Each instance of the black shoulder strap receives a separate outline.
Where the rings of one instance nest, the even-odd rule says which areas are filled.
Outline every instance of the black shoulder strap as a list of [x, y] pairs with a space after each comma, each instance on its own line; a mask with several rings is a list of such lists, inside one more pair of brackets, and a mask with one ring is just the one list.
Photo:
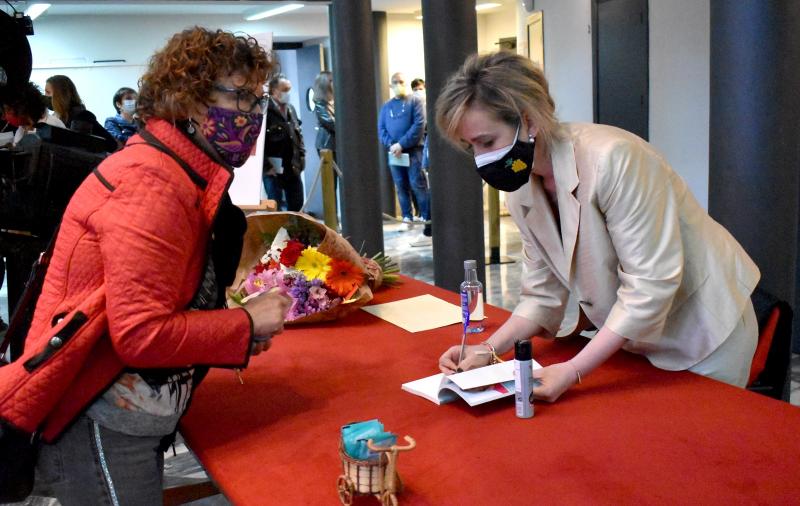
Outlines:
[[144, 128], [137, 133], [147, 142], [143, 143], [133, 143], [127, 144], [128, 146], [142, 144], [148, 145], [162, 152], [171, 157], [174, 161], [180, 165], [194, 183], [204, 191], [209, 183], [195, 171], [191, 167], [188, 163], [178, 156], [175, 152], [165, 145]]

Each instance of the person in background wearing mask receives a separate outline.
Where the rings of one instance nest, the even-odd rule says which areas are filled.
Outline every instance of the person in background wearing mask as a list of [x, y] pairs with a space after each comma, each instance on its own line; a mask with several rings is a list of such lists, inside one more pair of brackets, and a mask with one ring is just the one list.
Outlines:
[[425, 83], [424, 79], [420, 78], [416, 78], [411, 81], [411, 88], [414, 96], [415, 96], [422, 101], [423, 109], [427, 115], [427, 111], [425, 111], [426, 103], [426, 92]]
[[[736, 240], [701, 207], [683, 180], [651, 145], [633, 134], [612, 126], [557, 122], [555, 106], [542, 70], [522, 55], [504, 52], [470, 56], [459, 70], [450, 77], [436, 103], [436, 123], [445, 138], [474, 154], [477, 174], [490, 185], [507, 193], [506, 204], [522, 238], [524, 266], [520, 301], [510, 318], [483, 343], [467, 347], [464, 360], [459, 364], [459, 347], [450, 348], [440, 357], [439, 368], [445, 373], [485, 366], [496, 353], [509, 351], [517, 340], [568, 334], [593, 327], [600, 330], [574, 358], [534, 371], [536, 397], [552, 401], [583, 380], [620, 348], [644, 356], [656, 367], [670, 371], [687, 370], [743, 388], [747, 382], [759, 330], [750, 296], [760, 277], [759, 270]], [[576, 322], [563, 319], [569, 295], [579, 301], [580, 315]]]
[[57, 118], [47, 112], [46, 101], [38, 87], [33, 82], [28, 82], [19, 93], [15, 95], [13, 99], [3, 105], [3, 117], [6, 124], [1, 131], [9, 131], [14, 128], [14, 136], [11, 144], [16, 146], [26, 134], [35, 132], [35, 124], [42, 123], [64, 128], [64, 124]]
[[61, 120], [68, 129], [81, 133], [101, 137], [105, 142], [105, 151], [114, 152], [118, 147], [116, 139], [97, 122], [96, 115], [86, 109], [73, 82], [67, 75], [54, 75], [47, 79], [45, 89], [45, 95], [51, 98], [51, 104], [56, 116]]
[[[321, 71], [314, 80], [313, 91], [314, 112], [317, 122], [315, 146], [319, 155], [322, 149], [331, 151], [334, 164], [336, 160], [335, 108], [334, 101], [333, 74], [329, 71]], [[333, 178], [335, 193], [338, 194], [339, 188], [339, 177], [338, 172], [334, 171]], [[335, 199], [339, 200], [337, 195]], [[336, 207], [338, 210], [338, 202]]]
[[299, 119], [296, 111], [289, 101], [292, 84], [284, 74], [278, 74], [269, 81], [269, 100], [266, 124], [265, 149], [263, 172], [263, 182], [268, 198], [277, 201], [279, 210], [300, 211], [304, 201], [304, 192], [301, 174], [305, 167], [305, 149]]
[[[378, 123], [379, 139], [389, 152], [388, 161], [401, 209], [403, 222], [410, 228], [414, 220], [411, 201], [412, 191], [419, 207], [422, 221], [430, 220], [429, 190], [426, 178], [422, 170], [423, 138], [425, 127], [425, 115], [422, 103], [417, 97], [408, 94], [403, 74], [396, 73], [391, 76], [391, 85], [394, 96], [383, 105], [380, 111]], [[404, 164], [401, 155], [408, 154], [408, 165]]]
[[[272, 336], [281, 332], [291, 299], [277, 292], [264, 293], [241, 308], [225, 308], [225, 287], [234, 280], [247, 223], [241, 210], [232, 204], [227, 192], [235, 170], [249, 158], [261, 130], [267, 100], [262, 95], [265, 80], [275, 65], [254, 38], [196, 27], [174, 35], [152, 58], [142, 77], [138, 108], [143, 126], [124, 149], [106, 158], [78, 189], [66, 209], [23, 353], [18, 361], [0, 368], [0, 417], [21, 430], [41, 429], [35, 495], [55, 497], [64, 505], [87, 504], [162, 505], [163, 457], [194, 390], [210, 367], [245, 368], [251, 357], [269, 349]], [[53, 336], [71, 340], [65, 353], [53, 352]], [[23, 402], [27, 395], [36, 395], [37, 403]], [[42, 361], [42, 349], [51, 355]]]
[[128, 139], [137, 132], [138, 128], [135, 122], [136, 103], [137, 97], [136, 91], [128, 87], [121, 87], [114, 95], [113, 100], [113, 104], [117, 112], [116, 116], [106, 118], [104, 125], [105, 129], [115, 138], [121, 147], [126, 143]]

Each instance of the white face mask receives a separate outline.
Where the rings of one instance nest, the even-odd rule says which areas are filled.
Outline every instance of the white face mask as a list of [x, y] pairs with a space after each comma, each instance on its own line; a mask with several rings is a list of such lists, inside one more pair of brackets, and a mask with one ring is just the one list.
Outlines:
[[425, 90], [424, 89], [414, 90], [413, 94], [417, 97], [424, 100], [426, 96]]
[[497, 161], [503, 158], [507, 154], [509, 153], [514, 146], [518, 137], [520, 127], [518, 126], [514, 137], [514, 141], [509, 145], [489, 152], [483, 153], [474, 157], [476, 166], [479, 168]]
[[398, 97], [404, 97], [406, 94], [406, 88], [404, 84], [395, 84], [393, 85], [392, 86], [392, 90], [395, 96]]
[[122, 100], [122, 110], [127, 113], [132, 114], [136, 111], [136, 101], [137, 100], [133, 99]]
[[275, 98], [276, 102], [281, 103], [279, 104], [285, 105], [289, 103], [289, 93], [281, 92], [282, 93], [277, 93], [274, 98]]

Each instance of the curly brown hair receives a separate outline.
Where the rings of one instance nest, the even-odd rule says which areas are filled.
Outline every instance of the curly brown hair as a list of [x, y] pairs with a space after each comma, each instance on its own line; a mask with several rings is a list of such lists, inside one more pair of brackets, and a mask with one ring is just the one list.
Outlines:
[[222, 30], [213, 31], [197, 26], [174, 35], [165, 46], [151, 57], [148, 68], [139, 81], [139, 92], [137, 111], [142, 121], [155, 117], [173, 121], [187, 119], [197, 105], [209, 103], [215, 80], [237, 73], [246, 77], [245, 87], [266, 82], [277, 65], [270, 55], [251, 36], [238, 36]]

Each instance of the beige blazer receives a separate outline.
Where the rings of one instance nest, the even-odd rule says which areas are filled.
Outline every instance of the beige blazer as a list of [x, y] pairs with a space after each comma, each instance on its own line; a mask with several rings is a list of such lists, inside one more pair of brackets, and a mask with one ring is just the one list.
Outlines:
[[536, 322], [555, 335], [561, 325], [569, 294], [578, 300], [581, 309], [597, 328], [606, 327], [629, 340], [623, 348], [646, 356], [655, 366], [670, 370], [685, 370], [708, 356], [733, 332], [759, 279], [759, 270], [733, 237], [707, 214], [690, 192], [685, 182], [649, 144], [629, 132], [610, 126], [587, 124], [562, 124], [566, 136], [551, 147], [560, 222], [560, 234], [539, 178], [535, 176], [520, 189], [507, 195], [507, 207], [522, 235], [524, 263], [521, 298], [513, 313]]

